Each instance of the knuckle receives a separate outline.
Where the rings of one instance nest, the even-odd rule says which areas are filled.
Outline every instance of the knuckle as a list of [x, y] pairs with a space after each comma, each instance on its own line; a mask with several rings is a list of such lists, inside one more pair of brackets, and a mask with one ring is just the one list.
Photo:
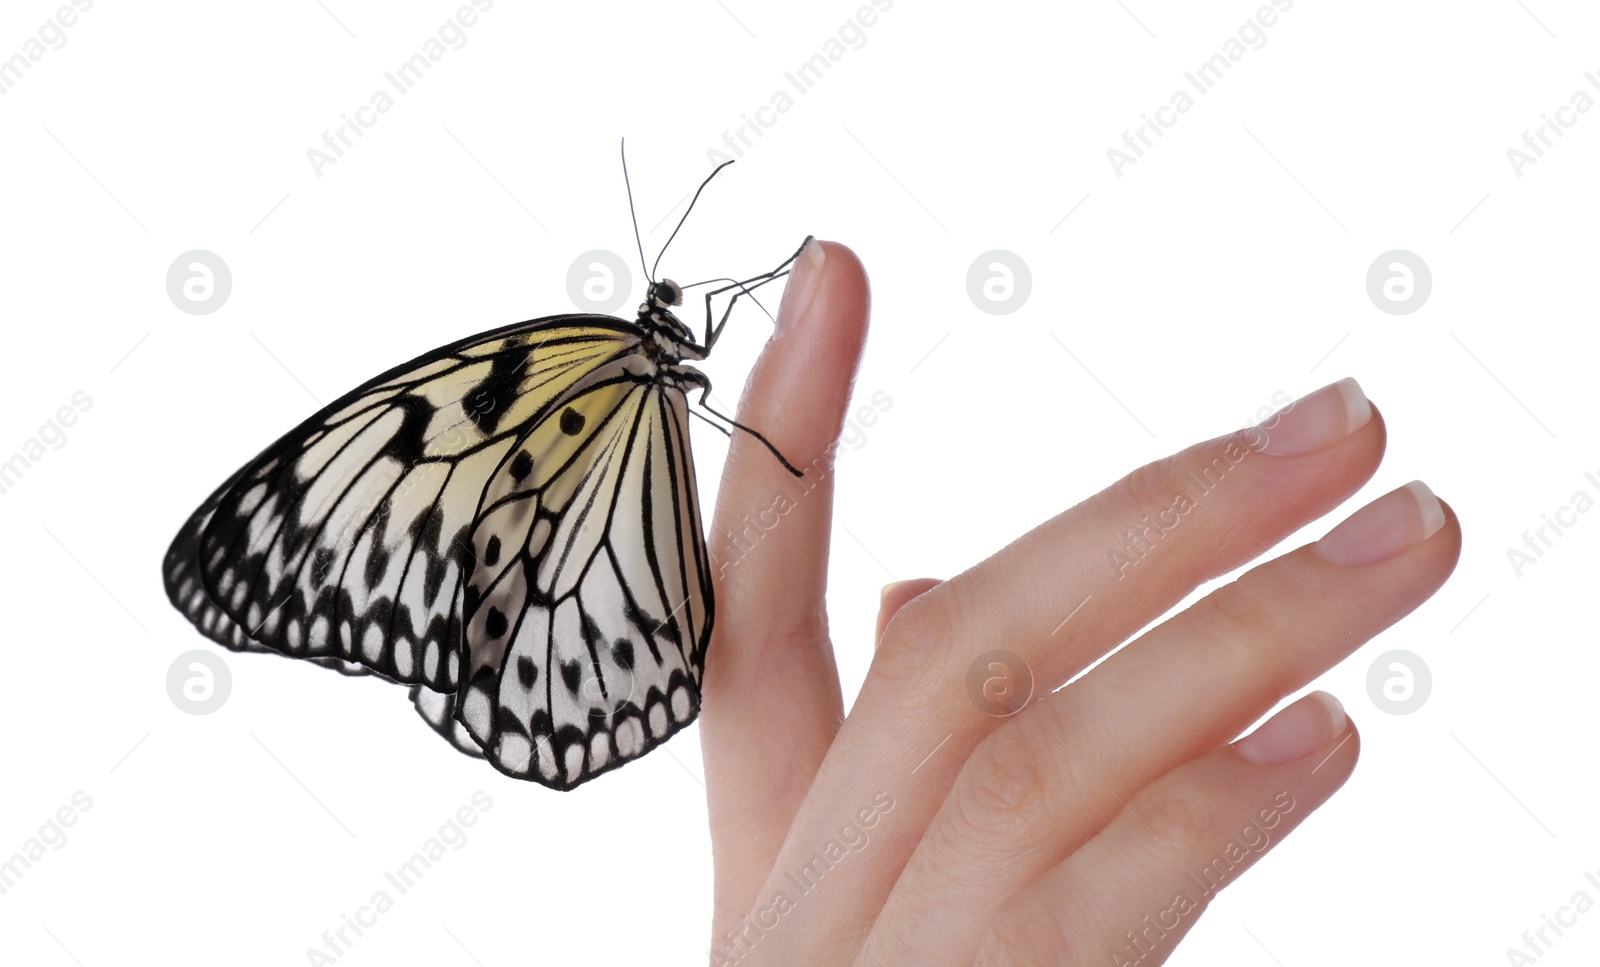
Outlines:
[[1025, 726], [1032, 723], [1015, 722], [1001, 726], [984, 739], [966, 764], [951, 791], [949, 817], [957, 837], [991, 847], [1021, 847], [1035, 843], [1064, 792], [1062, 770], [1058, 769], [1054, 751], [1041, 745], [1043, 731]]
[[1096, 521], [1110, 545], [1138, 559], [1149, 553], [1157, 553], [1168, 544], [1167, 538], [1177, 532], [1180, 521], [1195, 507], [1175, 457], [1167, 457], [1139, 467], [1096, 496], [1090, 519]]
[[[890, 952], [916, 951], [924, 947], [923, 937], [937, 927], [926, 915], [920, 917], [909, 912], [907, 903], [890, 903], [881, 910], [867, 938], [863, 953], [871, 955], [863, 958], [869, 964], [878, 959], [880, 952], [891, 959], [897, 959]], [[935, 890], [926, 886], [926, 878], [912, 876], [896, 885], [896, 893], [908, 886], [916, 892], [906, 897], [911, 901], [927, 901], [930, 908], [935, 899]]]
[[1262, 644], [1278, 640], [1283, 632], [1277, 601], [1256, 588], [1249, 581], [1241, 580], [1206, 595], [1185, 612], [1191, 631], [1216, 664], [1222, 667], [1236, 667]]
[[1214, 838], [1217, 816], [1205, 797], [1168, 795], [1147, 802], [1138, 800], [1131, 804], [1133, 814], [1154, 836], [1159, 844], [1166, 849], [1186, 855], [1186, 847], [1209, 841]]
[[[713, 623], [710, 653], [719, 655], [735, 649], [757, 657], [749, 665], [762, 671], [790, 667], [795, 656], [808, 657], [816, 654], [818, 650], [831, 647], [830, 628], [825, 609], [819, 606], [782, 614], [759, 614], [748, 608], [739, 609], [729, 608], [726, 615], [719, 613]], [[723, 666], [724, 662], [713, 659], [710, 666]], [[737, 649], [734, 642], [741, 642]]]
[[1186, 492], [1182, 485], [1179, 470], [1170, 456], [1141, 466], [1133, 470], [1108, 492], [1112, 498], [1118, 512], [1117, 517], [1125, 522], [1142, 519], [1169, 510], [1186, 498]]
[[1029, 891], [1011, 900], [989, 927], [980, 942], [974, 962], [981, 967], [1036, 967], [1040, 964], [1077, 963], [1075, 947], [1064, 932], [1061, 914]]
[[888, 623], [869, 670], [869, 680], [876, 679], [896, 691], [908, 688], [918, 691], [943, 663], [933, 660], [949, 652], [956, 618], [955, 610], [945, 596], [937, 593], [925, 593], [899, 609]]
[[774, 646], [803, 653], [814, 652], [819, 642], [830, 641], [830, 628], [825, 608], [820, 605], [790, 616], [785, 624], [768, 632], [767, 636]]
[[1040, 949], [1035, 937], [1010, 922], [1000, 922], [991, 926], [980, 943], [974, 964], [980, 967], [1035, 967], [1039, 964], [1054, 962], [1043, 958], [1051, 955]]

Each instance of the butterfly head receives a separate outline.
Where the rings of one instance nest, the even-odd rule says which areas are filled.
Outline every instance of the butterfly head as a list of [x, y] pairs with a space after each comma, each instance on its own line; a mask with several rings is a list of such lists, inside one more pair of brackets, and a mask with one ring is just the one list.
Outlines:
[[667, 334], [675, 341], [693, 343], [693, 334], [675, 315], [671, 310], [683, 302], [682, 288], [672, 280], [664, 278], [650, 283], [645, 300], [639, 307], [640, 323]]
[[683, 300], [682, 289], [678, 284], [669, 279], [664, 278], [650, 284], [647, 294], [647, 302], [654, 307], [664, 310], [681, 305]]

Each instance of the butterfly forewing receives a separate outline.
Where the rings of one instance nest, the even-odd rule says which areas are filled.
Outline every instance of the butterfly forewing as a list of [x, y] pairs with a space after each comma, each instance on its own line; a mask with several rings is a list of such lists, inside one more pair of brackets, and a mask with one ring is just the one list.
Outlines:
[[[483, 481], [516, 438], [516, 413], [547, 405], [595, 366], [626, 351], [637, 338], [624, 328], [557, 325], [478, 338], [422, 357], [349, 394], [269, 448], [201, 509], [206, 520], [180, 534], [168, 559], [195, 555], [201, 584], [222, 615], [244, 635], [285, 654], [352, 661], [396, 680], [450, 689], [457, 681], [457, 616], [450, 610], [468, 558], [464, 537], [477, 511]], [[541, 372], [547, 350], [575, 360], [565, 382]]]

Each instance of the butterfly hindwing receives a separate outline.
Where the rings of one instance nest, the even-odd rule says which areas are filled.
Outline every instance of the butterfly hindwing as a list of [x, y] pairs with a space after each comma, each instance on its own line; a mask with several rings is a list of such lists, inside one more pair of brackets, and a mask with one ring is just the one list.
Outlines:
[[475, 567], [464, 591], [465, 639], [469, 670], [458, 717], [499, 769], [564, 789], [643, 754], [694, 718], [711, 610], [711, 593], [686, 434], [687, 403], [680, 389], [626, 380], [598, 387], [541, 423], [512, 452], [492, 481], [472, 538]]
[[420, 685], [413, 685], [410, 690], [410, 696], [418, 712], [431, 727], [460, 751], [474, 757], [483, 758], [483, 753], [477, 742], [467, 730], [454, 716], [455, 701], [453, 694], [442, 693]]

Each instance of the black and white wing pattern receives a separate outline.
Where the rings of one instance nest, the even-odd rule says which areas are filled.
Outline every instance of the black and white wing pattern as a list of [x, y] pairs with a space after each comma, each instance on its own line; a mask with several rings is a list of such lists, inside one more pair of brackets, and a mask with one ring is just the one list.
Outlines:
[[709, 560], [703, 540], [687, 433], [687, 402], [681, 390], [649, 382], [620, 382], [599, 386], [534, 428], [491, 477], [471, 537], [473, 567], [463, 590], [466, 679], [456, 717], [502, 771], [565, 788], [642, 754], [693, 720], [713, 610]]
[[384, 373], [333, 403], [269, 447], [219, 488], [185, 524], [168, 551], [162, 570], [171, 602], [205, 635], [234, 650], [266, 650], [410, 684], [419, 713], [463, 750], [483, 754], [507, 773], [565, 789], [642, 754], [694, 719], [712, 609], [709, 565], [700, 528], [683, 390], [649, 362], [640, 327], [611, 317], [580, 315], [535, 320], [465, 339]]

